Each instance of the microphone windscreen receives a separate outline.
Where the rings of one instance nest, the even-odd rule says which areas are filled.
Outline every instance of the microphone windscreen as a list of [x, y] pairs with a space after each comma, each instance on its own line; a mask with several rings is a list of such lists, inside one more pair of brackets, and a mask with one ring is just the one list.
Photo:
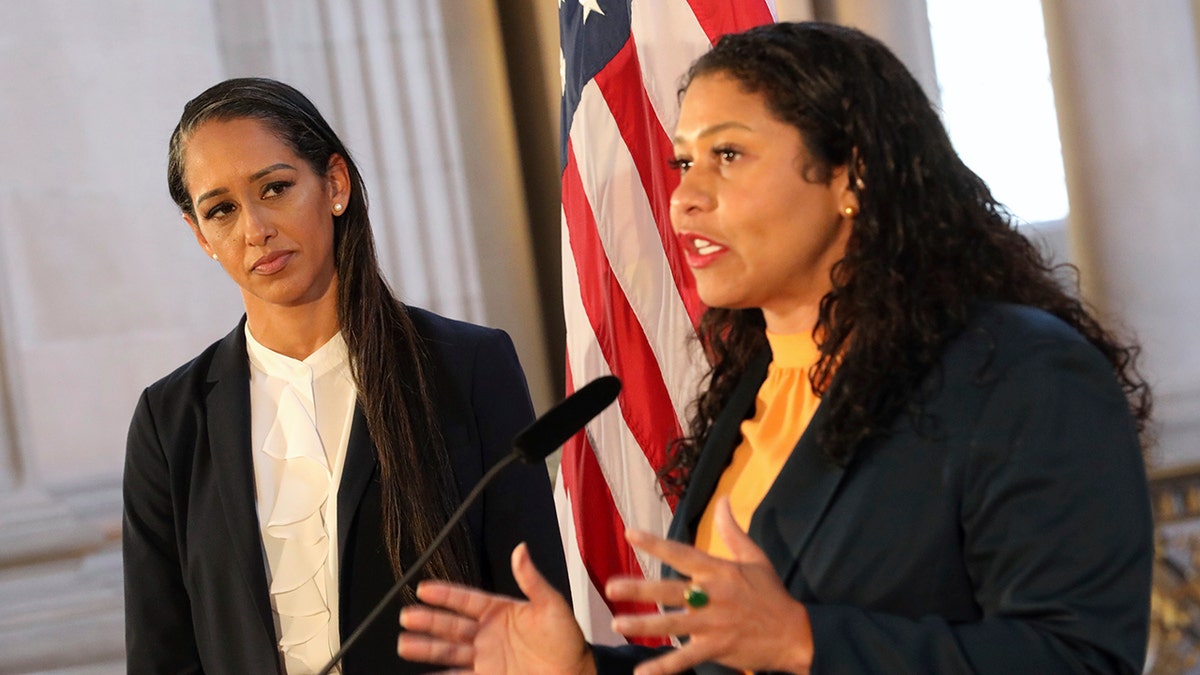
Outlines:
[[620, 380], [611, 374], [593, 380], [556, 405], [519, 433], [513, 441], [514, 448], [525, 462], [539, 462], [560, 446], [615, 400], [621, 388]]

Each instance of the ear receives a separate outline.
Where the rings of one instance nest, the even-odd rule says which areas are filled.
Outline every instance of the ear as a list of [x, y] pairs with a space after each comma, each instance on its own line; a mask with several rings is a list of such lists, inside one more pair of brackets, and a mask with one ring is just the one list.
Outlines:
[[335, 204], [340, 204], [344, 207], [348, 206], [352, 189], [347, 162], [341, 155], [335, 153], [330, 157], [327, 168], [326, 178], [330, 202], [329, 206], [332, 214]]
[[209, 257], [216, 255], [205, 237], [196, 223], [194, 217], [185, 212], [182, 216], [184, 220], [188, 225], [192, 231], [197, 242]]
[[856, 191], [851, 189], [848, 166], [844, 165], [834, 169], [831, 181], [831, 186], [834, 190], [838, 212], [844, 217], [851, 218], [859, 213], [860, 205]]

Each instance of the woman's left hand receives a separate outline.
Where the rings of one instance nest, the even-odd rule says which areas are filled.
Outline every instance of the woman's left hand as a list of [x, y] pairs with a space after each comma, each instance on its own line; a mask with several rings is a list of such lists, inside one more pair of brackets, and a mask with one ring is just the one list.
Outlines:
[[[690, 636], [682, 647], [638, 666], [634, 675], [656, 675], [681, 672], [705, 661], [714, 661], [735, 669], [784, 671], [807, 673], [813, 656], [812, 638], [807, 609], [789, 595], [765, 554], [737, 525], [725, 497], [716, 505], [715, 528], [735, 557], [732, 561], [713, 557], [691, 546], [657, 537], [644, 532], [629, 529], [626, 537], [631, 544], [661, 560], [691, 580], [648, 580], [628, 577], [614, 578], [606, 586], [606, 595], [613, 600], [657, 603], [672, 608], [658, 614], [620, 615], [613, 620], [614, 630], [627, 636]], [[688, 607], [683, 599], [690, 586], [702, 589], [709, 599], [701, 608]]]

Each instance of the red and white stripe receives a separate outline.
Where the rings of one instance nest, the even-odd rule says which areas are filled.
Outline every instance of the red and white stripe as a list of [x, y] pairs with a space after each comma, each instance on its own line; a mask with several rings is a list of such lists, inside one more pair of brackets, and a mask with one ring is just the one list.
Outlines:
[[772, 0], [632, 0], [630, 39], [614, 59], [584, 87], [571, 129], [562, 181], [563, 296], [567, 336], [568, 391], [601, 375], [614, 374], [624, 382], [618, 402], [565, 445], [555, 495], [571, 579], [575, 613], [589, 640], [607, 645], [625, 642], [610, 630], [612, 613], [647, 609], [613, 606], [599, 591], [611, 575], [658, 576], [658, 562], [636, 552], [623, 540], [626, 526], [664, 535], [675, 504], [664, 497], [656, 475], [670, 441], [681, 435], [705, 365], [693, 332], [703, 310], [669, 224], [669, 197], [679, 178], [667, 165], [673, 154], [670, 139], [677, 117], [677, 86], [688, 65], [721, 35], [775, 20]]

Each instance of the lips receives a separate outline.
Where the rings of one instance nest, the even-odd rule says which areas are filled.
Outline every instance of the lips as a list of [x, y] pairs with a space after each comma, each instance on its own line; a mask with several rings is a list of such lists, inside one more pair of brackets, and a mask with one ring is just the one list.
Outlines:
[[693, 268], [702, 268], [712, 263], [729, 250], [725, 246], [705, 237], [692, 233], [685, 232], [678, 235], [688, 265]]
[[262, 275], [271, 275], [276, 273], [283, 269], [289, 262], [293, 254], [291, 251], [285, 251], [282, 250], [269, 253], [259, 258], [252, 266], [250, 272]]

